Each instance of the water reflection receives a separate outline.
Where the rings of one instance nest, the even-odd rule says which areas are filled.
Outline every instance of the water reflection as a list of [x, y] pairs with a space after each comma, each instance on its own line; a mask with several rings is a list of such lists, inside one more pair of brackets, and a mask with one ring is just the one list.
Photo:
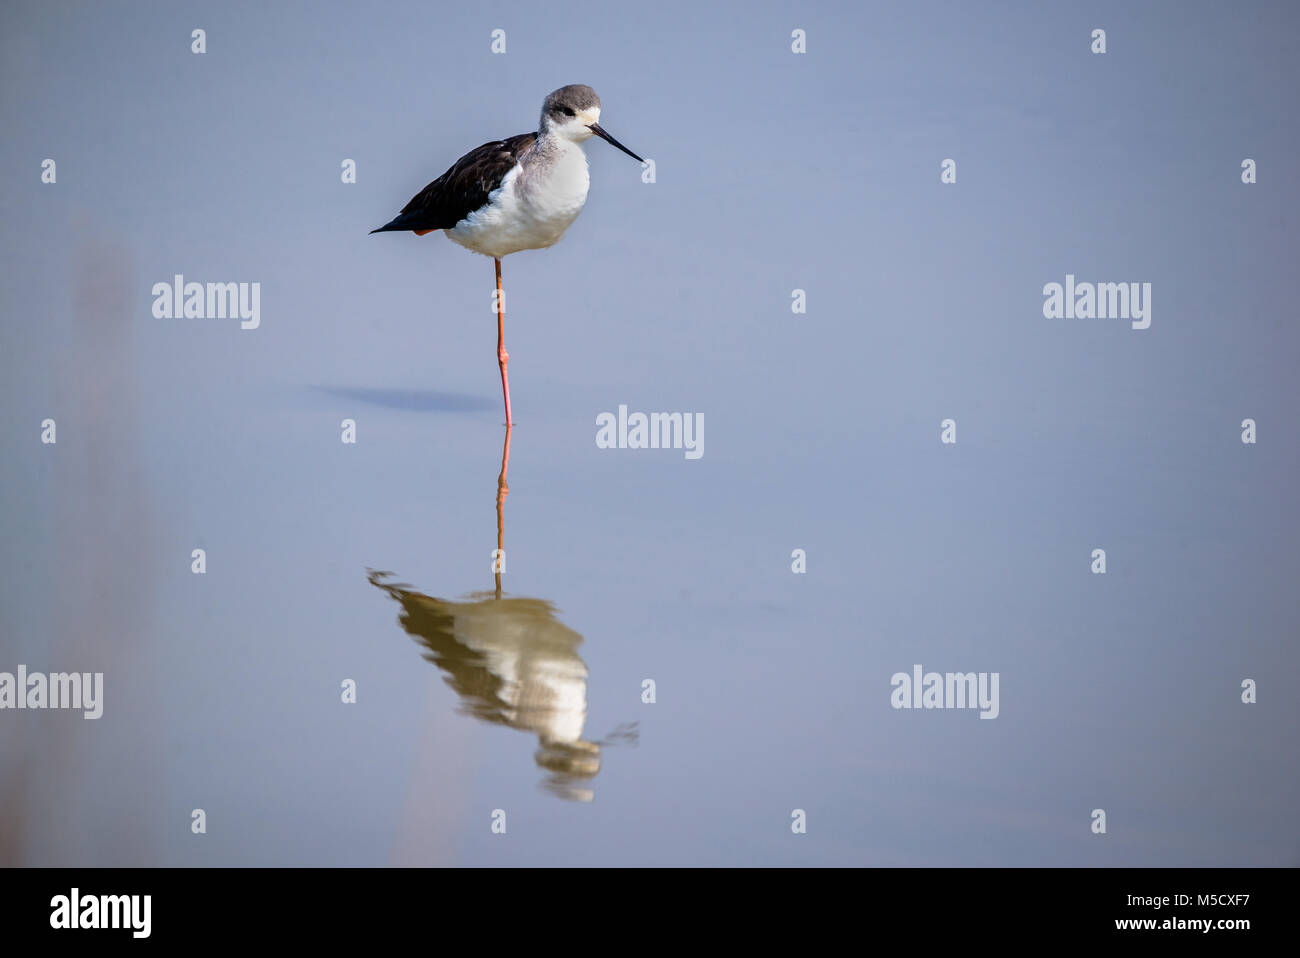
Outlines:
[[637, 737], [636, 724], [622, 725], [601, 742], [582, 739], [587, 709], [587, 667], [577, 651], [583, 637], [556, 619], [556, 608], [545, 599], [505, 596], [500, 588], [504, 547], [504, 517], [511, 428], [507, 426], [497, 489], [497, 554], [494, 589], [470, 594], [457, 601], [439, 599], [420, 593], [408, 585], [389, 581], [393, 573], [368, 571], [369, 581], [400, 603], [399, 622], [408, 633], [425, 647], [424, 657], [444, 671], [446, 683], [460, 695], [460, 711], [481, 720], [536, 734], [540, 742], [534, 761], [548, 773], [541, 786], [566, 800], [591, 801], [595, 795], [589, 784], [601, 768], [601, 747], [614, 744], [634, 744]]

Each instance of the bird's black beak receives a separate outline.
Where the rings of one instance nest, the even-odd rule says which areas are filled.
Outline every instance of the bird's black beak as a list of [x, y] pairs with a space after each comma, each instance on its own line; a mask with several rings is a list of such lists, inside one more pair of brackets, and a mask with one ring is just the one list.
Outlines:
[[587, 125], [592, 132], [623, 152], [635, 159], [639, 162], [644, 163], [645, 161], [619, 142], [596, 123]]

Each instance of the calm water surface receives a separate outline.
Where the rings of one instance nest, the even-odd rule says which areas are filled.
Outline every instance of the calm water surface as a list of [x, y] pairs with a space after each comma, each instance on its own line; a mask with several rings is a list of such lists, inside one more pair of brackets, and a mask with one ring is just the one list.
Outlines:
[[[104, 715], [6, 710], [0, 717], [0, 861], [45, 864], [671, 864], [1058, 865], [1297, 864], [1297, 606], [1294, 274], [1296, 187], [1276, 159], [1296, 155], [1291, 15], [1269, 7], [1261, 22], [1215, 7], [1109, 14], [1115, 54], [1091, 60], [1079, 17], [1030, 7], [1001, 20], [965, 6], [806, 10], [809, 54], [789, 54], [790, 10], [760, 3], [744, 19], [693, 6], [602, 24], [601, 44], [569, 28], [591, 18], [509, 7], [510, 54], [487, 71], [487, 28], [468, 11], [439, 13], [448, 54], [429, 75], [423, 5], [353, 14], [233, 5], [205, 12], [210, 53], [189, 54], [190, 18], [143, 9], [73, 17], [36, 5], [2, 14], [4, 215], [0, 400], [0, 669], [104, 671]], [[546, 91], [579, 80], [601, 91], [604, 126], [659, 167], [654, 185], [623, 154], [592, 141], [590, 204], [559, 246], [505, 260], [514, 427], [506, 452], [495, 360], [492, 264], [439, 238], [366, 234], [469, 146], [530, 127]], [[1065, 276], [1153, 283], [1152, 328], [1043, 319], [1041, 289]], [[151, 287], [179, 273], [199, 282], [261, 282], [261, 325], [153, 317]], [[924, 669], [1000, 673], [999, 713], [893, 710], [890, 677]], [[596, 416], [619, 408], [703, 414], [705, 451], [597, 449]], [[1244, 154], [1275, 172], [1244, 188], [1235, 173]], [[59, 158], [57, 186], [38, 182], [44, 156]], [[938, 184], [942, 158], [958, 158], [958, 184]], [[1243, 417], [1259, 420], [1258, 445], [1238, 441]], [[1244, 677], [1259, 680], [1258, 705], [1238, 701]], [[1104, 839], [1088, 831], [1097, 807], [1110, 816]], [[1096, 547], [1108, 550], [1107, 575], [1088, 572]], [[358, 161], [357, 184], [339, 182], [342, 159]], [[57, 445], [39, 443], [44, 418], [57, 420]], [[939, 443], [940, 421], [952, 417], [959, 443]], [[701, 105], [701, 128], [682, 122], [682, 104]], [[190, 833], [191, 810], [206, 811], [207, 834]], [[806, 290], [808, 312], [791, 313], [792, 289]]]

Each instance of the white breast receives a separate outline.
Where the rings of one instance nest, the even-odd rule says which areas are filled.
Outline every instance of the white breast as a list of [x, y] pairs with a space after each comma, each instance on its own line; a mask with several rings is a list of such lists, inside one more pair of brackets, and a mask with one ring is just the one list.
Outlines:
[[589, 175], [585, 154], [579, 145], [555, 138], [511, 170], [497, 190], [490, 194], [488, 205], [471, 214], [446, 232], [449, 238], [465, 247], [488, 256], [501, 257], [520, 250], [546, 248], [558, 241], [576, 218], [585, 203], [589, 187]]

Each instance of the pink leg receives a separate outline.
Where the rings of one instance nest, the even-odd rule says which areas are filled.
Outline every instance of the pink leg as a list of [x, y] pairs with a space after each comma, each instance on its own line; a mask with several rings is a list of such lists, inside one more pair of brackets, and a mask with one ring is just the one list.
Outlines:
[[507, 365], [509, 356], [504, 345], [504, 302], [502, 288], [501, 262], [499, 258], [495, 258], [498, 317], [498, 357], [505, 405], [506, 425], [513, 426], [507, 370]]
[[[504, 502], [508, 492], [507, 474], [510, 442], [512, 427], [508, 424], [506, 427], [501, 470], [499, 474], [496, 504], [497, 513], [498, 535], [497, 544], [498, 556], [504, 556]], [[499, 561], [495, 575], [495, 594], [498, 599], [502, 597], [500, 563]]]

